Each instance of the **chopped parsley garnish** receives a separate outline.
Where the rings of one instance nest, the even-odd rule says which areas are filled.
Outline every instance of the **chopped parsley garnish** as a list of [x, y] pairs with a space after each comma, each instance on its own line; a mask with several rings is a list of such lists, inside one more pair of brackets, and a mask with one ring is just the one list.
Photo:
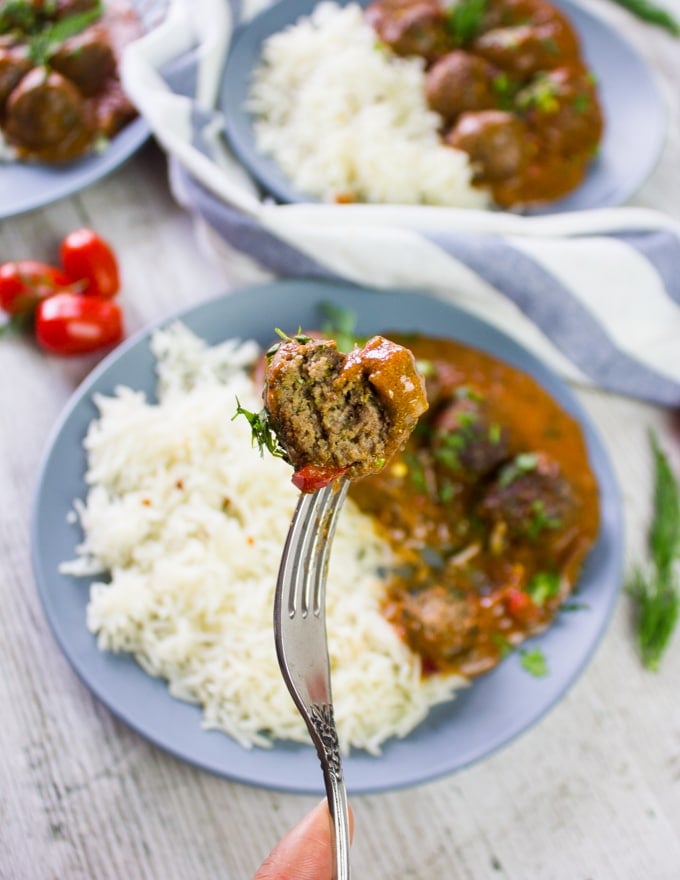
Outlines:
[[409, 476], [413, 484], [419, 491], [427, 492], [427, 484], [424, 467], [422, 462], [418, 456], [413, 454], [404, 454], [404, 460], [408, 468]]
[[525, 110], [533, 107], [544, 113], [556, 113], [559, 109], [559, 85], [555, 80], [544, 74], [538, 74], [531, 83], [520, 92], [517, 97], [517, 103], [520, 108]]
[[457, 388], [454, 395], [457, 400], [468, 400], [476, 402], [481, 402], [484, 400], [484, 396], [479, 392], [473, 388], [467, 385], [462, 385]]
[[663, 655], [669, 644], [680, 615], [680, 586], [678, 579], [677, 563], [680, 556], [680, 487], [667, 458], [660, 446], [654, 433], [650, 432], [650, 441], [654, 464], [654, 510], [648, 538], [651, 559], [645, 568], [636, 567], [627, 588], [636, 606], [637, 639], [643, 665], [653, 671], [658, 670]]
[[482, 26], [483, 20], [487, 7], [487, 0], [459, 0], [454, 5], [450, 6], [447, 13], [448, 17], [447, 23], [449, 31], [459, 45], [465, 45], [475, 38]]
[[500, 657], [504, 658], [513, 652], [513, 645], [506, 637], [499, 633], [493, 632], [490, 636], [491, 641], [498, 648]]
[[[275, 328], [275, 332], [283, 342], [292, 342], [294, 341], [300, 344], [305, 344], [311, 341], [312, 338], [302, 333], [302, 328], [299, 326], [297, 333], [291, 337], [279, 328]], [[269, 361], [278, 350], [281, 344], [280, 342], [275, 342], [266, 352], [266, 357]]]
[[543, 606], [549, 599], [554, 598], [558, 595], [560, 586], [560, 576], [555, 572], [537, 572], [530, 580], [525, 589], [536, 605]]
[[513, 110], [516, 87], [506, 73], [502, 72], [495, 76], [492, 81], [492, 88], [496, 96], [499, 109], [509, 111]]
[[28, 42], [30, 58], [36, 66], [47, 64], [51, 55], [61, 42], [81, 32], [100, 19], [103, 12], [102, 2], [97, 2], [92, 9], [79, 13], [72, 14], [54, 22], [47, 23], [37, 31], [30, 36]]
[[521, 666], [532, 675], [536, 677], [543, 677], [547, 676], [549, 671], [547, 661], [545, 656], [540, 648], [522, 648], [519, 652]]
[[538, 461], [538, 456], [534, 453], [520, 453], [508, 464], [502, 469], [499, 479], [499, 486], [502, 488], [509, 486], [514, 480], [523, 474], [533, 471], [537, 467]]
[[527, 532], [530, 538], [538, 538], [546, 529], [555, 529], [560, 527], [561, 521], [558, 517], [552, 516], [547, 512], [544, 503], [541, 499], [537, 499], [532, 502], [531, 506], [532, 518], [528, 525]]
[[355, 313], [330, 302], [322, 302], [318, 307], [325, 320], [322, 326], [322, 332], [327, 338], [335, 340], [339, 351], [343, 353], [350, 352], [354, 347], [357, 340], [355, 332], [357, 318]]

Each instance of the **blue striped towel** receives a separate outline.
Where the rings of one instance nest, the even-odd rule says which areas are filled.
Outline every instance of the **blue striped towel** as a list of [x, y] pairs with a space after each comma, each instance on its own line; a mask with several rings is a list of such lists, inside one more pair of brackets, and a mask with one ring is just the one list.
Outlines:
[[[335, 205], [314, 203], [281, 205], [264, 198], [225, 145], [221, 115], [215, 111], [223, 64], [237, 11], [220, 0], [175, 0], [163, 25], [128, 48], [121, 63], [124, 87], [171, 158], [173, 188], [178, 199], [206, 223], [217, 242], [231, 281], [277, 276], [340, 280], [377, 288], [413, 288], [437, 294], [506, 331], [569, 380], [671, 407], [680, 407], [680, 222], [658, 212], [628, 207], [528, 217], [508, 213], [421, 206]], [[179, 59], [190, 59], [171, 80], [164, 79], [160, 71]]]

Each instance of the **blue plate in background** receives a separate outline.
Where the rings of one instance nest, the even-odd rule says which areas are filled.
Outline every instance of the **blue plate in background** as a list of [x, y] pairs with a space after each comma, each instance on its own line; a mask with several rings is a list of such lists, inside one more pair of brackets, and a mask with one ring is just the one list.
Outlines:
[[116, 135], [104, 151], [63, 165], [52, 165], [44, 163], [22, 162], [0, 163], [0, 220], [40, 208], [73, 194], [102, 179], [119, 167], [137, 151], [150, 135], [149, 127], [143, 119], [137, 118]]
[[[456, 339], [486, 351], [532, 374], [581, 424], [600, 491], [602, 527], [579, 584], [579, 598], [588, 609], [560, 616], [549, 630], [531, 642], [541, 646], [551, 670], [545, 678], [534, 678], [522, 669], [517, 656], [511, 656], [492, 672], [478, 679], [451, 702], [435, 708], [424, 722], [405, 739], [388, 741], [380, 758], [356, 751], [344, 763], [349, 794], [381, 791], [421, 783], [453, 772], [487, 756], [536, 723], [560, 699], [582, 671], [605, 631], [621, 581], [623, 534], [621, 504], [613, 470], [592, 424], [568, 387], [531, 354], [491, 326], [437, 298], [415, 292], [366, 290], [351, 286], [305, 281], [282, 281], [246, 289], [190, 308], [176, 317], [211, 345], [229, 337], [254, 338], [264, 346], [270, 343], [274, 327], [318, 326], [320, 302], [333, 302], [358, 314], [358, 333], [414, 331]], [[50, 440], [39, 477], [33, 508], [32, 553], [34, 571], [44, 610], [60, 647], [84, 682], [111, 711], [146, 738], [185, 761], [235, 781], [301, 793], [320, 793], [323, 789], [318, 760], [312, 746], [278, 743], [271, 749], [245, 749], [221, 732], [202, 730], [200, 708], [170, 697], [164, 682], [146, 675], [130, 656], [100, 652], [85, 623], [89, 580], [59, 574], [59, 563], [73, 558], [81, 536], [79, 527], [66, 519], [75, 498], [86, 496], [83, 438], [96, 412], [92, 399], [94, 393], [109, 394], [121, 383], [155, 397], [155, 376], [148, 329], [117, 349], [89, 376], [72, 398]]]
[[[555, 4], [566, 12], [580, 35], [584, 57], [597, 79], [605, 121], [605, 131], [599, 152], [583, 184], [563, 199], [525, 212], [531, 214], [546, 214], [619, 205], [628, 200], [649, 176], [660, 155], [666, 135], [666, 109], [653, 75], [643, 59], [614, 29], [590, 12], [570, 0], [555, 0]], [[297, 190], [273, 160], [257, 151], [251, 117], [246, 108], [252, 71], [259, 64], [263, 41], [311, 12], [319, 0], [279, 0], [237, 31], [225, 68], [220, 98], [221, 108], [225, 116], [227, 135], [237, 157], [267, 191], [282, 202], [301, 202], [315, 200]], [[337, 0], [343, 6], [354, 0]], [[360, 0], [362, 6], [369, 0]]]

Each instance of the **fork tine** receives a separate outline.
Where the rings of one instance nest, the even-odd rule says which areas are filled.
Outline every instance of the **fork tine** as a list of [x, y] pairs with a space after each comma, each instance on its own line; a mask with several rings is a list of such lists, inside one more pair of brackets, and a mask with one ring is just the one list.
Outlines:
[[311, 579], [311, 587], [313, 599], [313, 614], [321, 614], [323, 610], [325, 585], [327, 576], [330, 557], [330, 551], [336, 529], [339, 513], [349, 488], [349, 482], [343, 480], [339, 486], [335, 484], [328, 487], [329, 495], [324, 500], [324, 511], [315, 538], [308, 578]]

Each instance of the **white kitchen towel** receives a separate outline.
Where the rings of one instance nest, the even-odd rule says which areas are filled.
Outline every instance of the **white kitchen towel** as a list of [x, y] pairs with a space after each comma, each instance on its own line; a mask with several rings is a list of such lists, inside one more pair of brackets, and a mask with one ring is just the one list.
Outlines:
[[[123, 84], [172, 161], [174, 190], [178, 198], [227, 244], [226, 261], [236, 250], [266, 275], [340, 280], [374, 288], [410, 288], [440, 295], [506, 331], [568, 379], [671, 407], [680, 407], [680, 223], [656, 211], [626, 207], [528, 217], [508, 213], [423, 206], [280, 204], [263, 195], [229, 150], [217, 104], [223, 66], [241, 4], [224, 0], [174, 0], [165, 23], [126, 49], [122, 64]], [[162, 74], [175, 64], [173, 76]]]

